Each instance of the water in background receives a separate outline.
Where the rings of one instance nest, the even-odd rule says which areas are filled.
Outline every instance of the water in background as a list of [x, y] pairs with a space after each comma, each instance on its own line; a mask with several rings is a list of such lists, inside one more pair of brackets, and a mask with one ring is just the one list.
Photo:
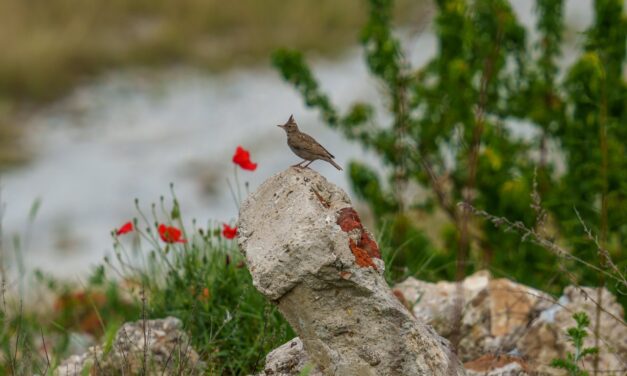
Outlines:
[[[89, 265], [99, 262], [111, 248], [110, 231], [135, 216], [134, 199], [146, 210], [162, 196], [169, 198], [169, 184], [174, 183], [185, 221], [195, 218], [201, 226], [209, 221], [232, 222], [237, 218], [237, 209], [227, 185], [227, 179], [233, 180], [234, 169], [231, 158], [236, 146], [241, 145], [250, 150], [252, 159], [260, 165], [255, 172], [239, 171], [240, 182], [248, 181], [252, 191], [268, 177], [300, 161], [287, 147], [284, 132], [275, 125], [286, 121], [290, 113], [294, 115], [302, 130], [312, 135], [336, 156], [339, 164], [346, 166], [352, 158], [378, 166], [374, 157], [322, 124], [316, 112], [305, 109], [299, 96], [291, 86], [282, 81], [276, 72], [268, 68], [237, 70], [216, 76], [204, 72], [178, 68], [159, 73], [125, 72], [113, 73], [94, 83], [79, 88], [67, 98], [36, 112], [27, 120], [29, 146], [37, 153], [33, 162], [1, 177], [2, 199], [7, 205], [3, 221], [5, 235], [17, 234], [22, 236], [22, 258], [27, 268], [37, 267], [59, 276], [68, 277], [86, 273]], [[355, 101], [377, 102], [382, 87], [370, 78], [362, 61], [361, 50], [355, 49], [336, 61], [314, 61], [314, 70], [323, 88], [343, 110]], [[405, 38], [411, 61], [418, 66], [423, 64], [436, 52], [436, 40], [429, 31]], [[590, 1], [569, 1], [567, 19], [570, 26], [582, 31], [590, 21]], [[348, 189], [347, 175], [318, 160], [311, 166], [343, 189]], [[520, 0], [512, 2], [526, 25], [533, 25], [531, 12], [534, 2]], [[32, 228], [27, 227], [29, 211], [36, 200], [42, 200]], [[566, 52], [565, 62], [573, 60], [574, 52]]]

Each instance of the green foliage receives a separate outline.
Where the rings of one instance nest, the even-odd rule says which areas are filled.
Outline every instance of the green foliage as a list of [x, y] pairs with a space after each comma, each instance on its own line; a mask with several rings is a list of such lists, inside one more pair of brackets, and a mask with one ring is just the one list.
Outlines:
[[17, 312], [10, 312], [5, 305], [0, 313], [0, 323], [1, 327], [0, 338], [0, 354], [3, 358], [0, 362], [0, 375], [28, 374], [43, 373], [45, 367], [38, 355], [33, 353], [32, 349], [37, 348], [38, 342], [39, 321], [35, 315], [28, 313], [23, 313], [20, 306]]
[[575, 354], [568, 352], [565, 359], [561, 359], [557, 358], [552, 360], [551, 365], [552, 367], [564, 369], [572, 376], [588, 376], [588, 373], [580, 368], [578, 363], [582, 362], [587, 356], [598, 354], [598, 347], [588, 347], [584, 348], [584, 340], [588, 335], [587, 328], [590, 324], [590, 320], [585, 312], [578, 312], [573, 315], [573, 317], [576, 322], [576, 326], [567, 329], [567, 336], [575, 348]]
[[[595, 21], [586, 34], [586, 42], [580, 58], [562, 75], [557, 64], [562, 49], [563, 19], [563, 0], [538, 0], [536, 4], [538, 40], [531, 43], [507, 0], [438, 0], [434, 27], [438, 48], [437, 54], [422, 67], [411, 67], [397, 37], [393, 34], [392, 0], [369, 0], [369, 18], [360, 34], [367, 68], [382, 83], [387, 116], [374, 117], [374, 106], [358, 102], [343, 115], [323, 93], [300, 52], [278, 49], [272, 59], [282, 76], [300, 92], [308, 106], [319, 110], [325, 123], [377, 154], [387, 169], [383, 176], [363, 164], [352, 162], [348, 171], [354, 192], [369, 205], [378, 222], [388, 235], [381, 237], [395, 250], [394, 269], [429, 259], [433, 279], [453, 276], [454, 261], [466, 241], [471, 246], [467, 271], [485, 267], [532, 285], [558, 292], [562, 285], [572, 282], [566, 273], [555, 273], [555, 265], [566, 261], [515, 234], [504, 233], [490, 223], [469, 217], [456, 203], [463, 201], [499, 217], [507, 217], [568, 244], [581, 259], [598, 265], [598, 248], [587, 236], [572, 207], [579, 208], [583, 218], [617, 261], [619, 268], [627, 265], [627, 259], [619, 253], [627, 231], [627, 188], [626, 127], [627, 90], [622, 74], [625, 62], [626, 27], [621, 2], [605, 0], [595, 2]], [[597, 283], [597, 276], [581, 265], [565, 262], [579, 283]], [[520, 138], [513, 134], [524, 123], [535, 127], [535, 137]], [[408, 200], [407, 190], [417, 186], [428, 192]], [[547, 152], [551, 142], [561, 147], [557, 157]], [[555, 160], [566, 165], [565, 173], [556, 173]], [[555, 285], [546, 287], [547, 273], [555, 275]], [[468, 227], [469, 241], [460, 235]], [[549, 213], [544, 216], [540, 203]], [[378, 118], [391, 120], [379, 124]], [[425, 215], [430, 223], [422, 225]]]
[[[627, 236], [627, 162], [625, 156], [627, 152], [627, 130], [625, 126], [627, 119], [627, 85], [623, 77], [626, 56], [627, 22], [623, 14], [622, 1], [595, 1], [595, 18], [593, 26], [586, 32], [585, 51], [568, 71], [564, 83], [565, 98], [567, 114], [565, 123], [557, 126], [553, 133], [560, 141], [566, 155], [567, 172], [558, 182], [558, 187], [555, 192], [561, 200], [566, 200], [576, 207], [611, 253], [618, 256]], [[562, 206], [554, 205], [554, 212], [560, 220], [562, 230], [572, 239], [578, 256], [590, 258], [596, 251], [582, 236], [580, 223]]]
[[320, 93], [318, 85], [313, 76], [305, 64], [302, 54], [296, 51], [281, 50], [279, 53], [275, 54], [274, 59], [275, 64], [286, 67], [284, 78], [293, 84], [302, 94], [306, 104], [309, 106], [320, 108], [325, 121], [334, 127], [337, 122], [337, 118], [336, 111], [332, 108], [329, 97]]
[[367, 166], [361, 163], [354, 161], [350, 163], [348, 171], [352, 184], [353, 192], [361, 199], [371, 203], [376, 217], [391, 212], [395, 211], [399, 208], [393, 197], [383, 190], [376, 172]]
[[[44, 316], [31, 308], [22, 310], [21, 302], [16, 302], [8, 309], [8, 303], [0, 300], [0, 369], [0, 375], [43, 374], [54, 369], [69, 353], [73, 333], [90, 333], [102, 344], [106, 353], [111, 351], [116, 332], [124, 322], [175, 316], [183, 322], [184, 330], [190, 334], [191, 344], [208, 367], [208, 374], [230, 375], [251, 374], [259, 371], [268, 352], [294, 337], [293, 331], [274, 306], [253, 287], [251, 277], [233, 240], [227, 240], [220, 236], [220, 229], [211, 223], [205, 229], [194, 226], [183, 234], [187, 243], [166, 243], [160, 238], [156, 229], [162, 223], [183, 229], [183, 215], [177, 200], [173, 198], [171, 208], [166, 209], [163, 198], [160, 206], [153, 205], [151, 220], [138, 208], [140, 218], [133, 221], [135, 230], [124, 235], [114, 236], [114, 257], [105, 259], [105, 265], [96, 267], [80, 287], [37, 272], [35, 286], [43, 286], [54, 298], [53, 309]], [[40, 351], [45, 337], [48, 360]]]
[[15, 300], [12, 293], [3, 292], [0, 302], [0, 375], [13, 375], [46, 374], [56, 367], [62, 359], [69, 356], [70, 346], [76, 340], [75, 333], [86, 333], [97, 338], [104, 336], [111, 339], [122, 322], [139, 316], [140, 308], [126, 299], [117, 282], [106, 278], [103, 267], [97, 267], [84, 286], [78, 289], [75, 283], [62, 282], [37, 270], [29, 292], [30, 299], [41, 299], [41, 295], [54, 297], [52, 307], [47, 307], [49, 303], [45, 303], [46, 311], [41, 310], [40, 302], [34, 305], [21, 299]]
[[[219, 228], [210, 225], [206, 228], [199, 228], [194, 225], [185, 235], [186, 243], [165, 243], [154, 233], [158, 223], [163, 223], [183, 229], [182, 214], [178, 202], [174, 197], [171, 209], [166, 209], [162, 199], [159, 212], [153, 207], [153, 218], [149, 221], [140, 210], [143, 230], [139, 229], [132, 233], [131, 249], [126, 248], [128, 242], [115, 236], [115, 261], [108, 260], [109, 269], [122, 275], [132, 288], [136, 306], [143, 306], [148, 319], [174, 316], [182, 320], [185, 330], [191, 334], [192, 345], [209, 367], [209, 374], [233, 375], [254, 373], [263, 363], [266, 353], [295, 336], [292, 329], [273, 306], [253, 287], [251, 277], [243, 263], [243, 259], [234, 242], [221, 237]], [[127, 320], [142, 319], [140, 314]], [[146, 299], [145, 304], [141, 301], [143, 295]]]
[[166, 277], [161, 284], [148, 274], [143, 277], [149, 298], [149, 316], [156, 318], [172, 315], [181, 319], [189, 333], [193, 333], [192, 343], [212, 367], [212, 373], [221, 374], [232, 374], [253, 373], [255, 366], [261, 366], [265, 355], [271, 350], [294, 336], [293, 331], [272, 305], [254, 288], [248, 271], [241, 266], [242, 258], [233, 246], [222, 242], [218, 245], [215, 241], [206, 237], [198, 244], [192, 245], [187, 249], [172, 249], [173, 257], [170, 271], [162, 270]]

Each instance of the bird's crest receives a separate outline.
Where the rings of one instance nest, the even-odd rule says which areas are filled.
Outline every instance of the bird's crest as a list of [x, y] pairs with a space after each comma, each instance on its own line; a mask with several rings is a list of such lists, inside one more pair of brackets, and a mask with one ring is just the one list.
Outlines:
[[293, 132], [298, 130], [298, 128], [297, 124], [294, 119], [293, 115], [290, 115], [289, 119], [288, 120], [285, 124], [281, 124], [277, 125], [279, 127], [283, 129], [288, 132]]

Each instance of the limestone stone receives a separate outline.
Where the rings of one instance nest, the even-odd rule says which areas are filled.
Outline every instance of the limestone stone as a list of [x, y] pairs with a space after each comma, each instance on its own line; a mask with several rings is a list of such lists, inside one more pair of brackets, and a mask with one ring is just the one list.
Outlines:
[[[589, 335], [584, 342], [584, 347], [595, 347], [594, 328], [597, 311], [598, 288], [567, 286], [561, 298], [553, 305], [541, 313], [521, 336], [517, 342], [518, 351], [534, 361], [537, 371], [559, 376], [564, 372], [548, 366], [553, 358], [566, 358], [567, 351], [574, 354], [575, 350], [566, 335], [567, 328], [575, 326], [575, 322], [571, 315], [577, 312], [585, 312], [590, 319]], [[624, 315], [622, 307], [607, 289], [603, 288], [601, 302], [603, 309], [600, 316], [600, 325], [599, 358], [598, 369], [604, 374], [624, 374], [627, 369], [627, 327], [623, 320]], [[588, 370], [592, 370], [594, 357], [590, 356], [584, 361], [582, 366]]]
[[301, 339], [297, 337], [270, 352], [266, 357], [266, 361], [264, 371], [257, 376], [296, 376], [301, 374], [305, 369], [309, 369], [307, 376], [321, 376], [323, 375], [315, 365], [310, 361], [308, 356], [304, 349]]
[[[565, 333], [568, 328], [575, 325], [572, 315], [576, 312], [584, 311], [588, 314], [591, 324], [585, 346], [594, 347], [593, 331], [596, 313], [597, 288], [568, 286], [560, 298], [556, 299], [545, 293], [506, 279], [493, 279], [486, 271], [479, 271], [462, 281], [460, 291], [464, 301], [461, 322], [461, 337], [457, 355], [465, 362], [499, 354], [517, 354], [528, 360], [528, 366], [535, 374], [562, 375], [564, 371], [550, 367], [551, 361], [556, 358], [565, 358], [567, 353], [575, 351]], [[410, 278], [394, 287], [397, 297], [411, 308], [415, 316], [433, 325], [437, 332], [446, 337], [451, 336], [457, 297], [457, 284], [453, 282], [430, 283]], [[627, 368], [627, 327], [623, 320], [623, 309], [612, 294], [604, 288], [601, 300], [603, 308], [600, 321], [600, 350], [599, 371], [621, 373]], [[592, 356], [583, 363], [587, 370], [592, 369]]]
[[377, 375], [463, 375], [464, 371], [458, 359], [449, 349], [448, 343], [429, 326], [414, 317], [394, 295], [383, 277], [384, 265], [377, 246], [371, 235], [363, 226], [346, 193], [311, 169], [291, 168], [271, 177], [249, 196], [240, 209], [238, 241], [256, 288], [269, 299], [275, 303], [299, 336], [310, 359], [324, 375], [360, 376]]
[[[452, 323], [454, 316], [457, 287], [456, 283], [444, 281], [433, 283], [423, 281], [410, 277], [395, 286], [394, 290], [397, 296], [402, 296], [407, 302], [411, 308], [414, 315], [419, 319], [431, 324], [439, 334], [448, 337], [451, 333], [453, 329]], [[465, 302], [476, 302], [481, 299], [474, 300], [479, 295], [486, 290], [490, 279], [490, 274], [486, 271], [480, 271], [468, 277], [461, 283], [463, 297]], [[479, 321], [480, 317], [470, 319], [470, 321]]]
[[164, 319], [140, 321], [125, 324], [118, 330], [110, 350], [105, 350], [104, 345], [92, 346], [83, 354], [71, 356], [62, 362], [55, 372], [58, 376], [77, 376], [86, 374], [107, 375], [137, 374], [152, 375], [202, 375], [205, 367], [199, 359], [197, 352], [192, 348], [189, 338], [182, 329], [182, 323], [178, 318], [168, 317]]
[[[438, 333], [448, 338], [453, 334], [457, 304], [462, 301], [461, 332], [458, 354], [463, 361], [469, 361], [486, 354], [506, 353], [515, 349], [515, 341], [539, 313], [550, 306], [554, 299], [547, 294], [526, 286], [504, 279], [493, 279], [487, 271], [478, 271], [462, 281], [459, 291], [457, 283], [443, 281], [432, 283], [410, 278], [395, 286], [394, 290], [409, 303], [415, 316], [432, 325]], [[457, 295], [461, 295], [461, 301]]]

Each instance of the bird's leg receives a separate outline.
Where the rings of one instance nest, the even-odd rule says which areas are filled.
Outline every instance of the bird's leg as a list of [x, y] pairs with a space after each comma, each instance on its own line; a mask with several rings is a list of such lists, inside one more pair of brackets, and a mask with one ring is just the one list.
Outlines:
[[313, 161], [312, 159], [311, 161], [307, 161], [309, 162], [303, 166], [303, 168], [307, 168]]
[[293, 167], [301, 168], [303, 167], [302, 164], [307, 161], [305, 160], [301, 161], [300, 163], [290, 166]]

